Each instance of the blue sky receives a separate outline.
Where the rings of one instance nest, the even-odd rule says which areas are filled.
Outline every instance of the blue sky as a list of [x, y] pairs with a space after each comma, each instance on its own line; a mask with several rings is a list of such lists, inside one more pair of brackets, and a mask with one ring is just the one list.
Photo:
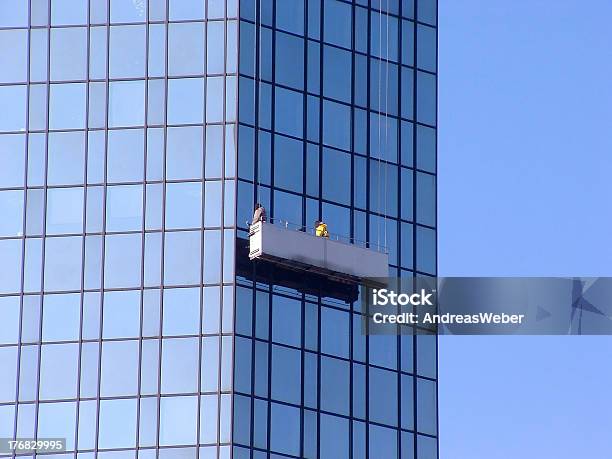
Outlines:
[[[521, 276], [612, 276], [612, 134], [612, 29], [608, 24], [612, 13], [612, 3], [605, 0], [513, 1], [439, 0], [439, 271], [440, 275]], [[612, 430], [612, 337], [442, 337], [440, 344], [440, 415], [441, 459], [570, 458], [609, 458], [612, 453], [609, 437]]]

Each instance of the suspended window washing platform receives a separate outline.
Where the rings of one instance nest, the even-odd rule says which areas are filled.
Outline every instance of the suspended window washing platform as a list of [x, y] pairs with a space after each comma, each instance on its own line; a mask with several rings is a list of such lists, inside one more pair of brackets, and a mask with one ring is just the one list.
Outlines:
[[326, 278], [330, 281], [356, 285], [361, 284], [372, 278], [382, 278], [388, 276], [388, 254], [381, 249], [369, 248], [353, 244], [348, 240], [343, 240], [332, 234], [329, 238], [316, 236], [302, 227], [291, 226], [287, 223], [279, 223], [259, 222], [250, 226], [249, 235], [249, 259], [264, 261], [303, 274], [314, 274]]

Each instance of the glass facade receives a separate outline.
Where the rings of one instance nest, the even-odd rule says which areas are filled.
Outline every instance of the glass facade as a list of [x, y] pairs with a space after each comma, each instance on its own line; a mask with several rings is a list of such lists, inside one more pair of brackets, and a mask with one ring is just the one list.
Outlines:
[[247, 274], [237, 269], [254, 203], [264, 203], [269, 216], [305, 226], [322, 217], [333, 233], [389, 250], [391, 276], [436, 275], [436, 124], [437, 0], [2, 0], [0, 10], [0, 437], [66, 437], [67, 452], [56, 454], [57, 459], [124, 459], [437, 458], [437, 352], [435, 336], [362, 336], [359, 303], [337, 300], [325, 292], [289, 288], [271, 278], [257, 282], [257, 265]]

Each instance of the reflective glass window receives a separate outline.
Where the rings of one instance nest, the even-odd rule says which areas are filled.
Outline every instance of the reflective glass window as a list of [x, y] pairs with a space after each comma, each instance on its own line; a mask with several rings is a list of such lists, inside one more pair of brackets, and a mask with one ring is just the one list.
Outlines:
[[114, 81], [109, 84], [109, 127], [140, 126], [144, 125], [144, 81]]
[[303, 35], [304, 31], [303, 29], [304, 19], [304, 0], [288, 0], [280, 2], [275, 2], [276, 10], [276, 26], [280, 29], [295, 33], [296, 34]]
[[214, 336], [212, 337], [202, 337], [202, 343], [201, 378], [201, 390], [205, 392], [213, 392], [218, 390], [219, 382], [219, 338]]
[[[77, 371], [79, 351], [79, 346], [76, 344], [69, 344], [44, 345], [41, 350], [40, 399], [60, 399], [76, 397], [77, 383]], [[57, 370], [61, 368], [61, 372]]]
[[320, 443], [321, 459], [349, 459], [349, 420], [340, 417], [320, 414]]
[[197, 0], [169, 0], [169, 16], [170, 20], [200, 20], [205, 18], [204, 11], [206, 2]]
[[27, 77], [27, 66], [28, 32], [25, 30], [0, 30], [0, 83], [26, 81]]
[[437, 0], [418, 0], [418, 21], [426, 23], [436, 25], [437, 21]]
[[397, 119], [389, 116], [379, 115], [375, 113], [371, 113], [370, 118], [370, 155], [373, 157], [387, 160], [396, 163], [398, 160], [398, 151], [397, 136], [398, 126]]
[[436, 383], [433, 381], [417, 378], [417, 430], [420, 432], [432, 435], [436, 435], [437, 431], [437, 394]]
[[166, 63], [166, 26], [163, 24], [150, 24], [149, 27], [148, 62], [148, 77], [157, 77], [164, 76]]
[[375, 456], [380, 455], [380, 457], [398, 457], [397, 452], [397, 430], [387, 428], [371, 424], [368, 426], [369, 434], [369, 452], [370, 456]]
[[414, 65], [414, 23], [410, 21], [403, 20], [401, 25], [402, 29], [402, 59], [401, 57], [402, 64], [412, 66]]
[[323, 143], [332, 146], [346, 150], [350, 150], [351, 130], [351, 111], [350, 107], [346, 105], [324, 100], [323, 105]]
[[378, 59], [370, 59], [370, 107], [384, 114], [398, 115], [398, 99], [397, 95], [398, 79], [398, 66], [392, 63], [388, 63]]
[[119, 182], [142, 181], [144, 174], [144, 131], [141, 129], [127, 129], [125, 130], [112, 130], [108, 132], [107, 174], [107, 181], [111, 183]]
[[166, 227], [170, 229], [200, 227], [202, 220], [202, 182], [195, 182], [193, 183], [168, 183], [166, 186]]
[[100, 400], [98, 448], [102, 449], [119, 448], [134, 448], [136, 445], [136, 427], [137, 399], [117, 399], [113, 400]]
[[79, 339], [80, 320], [79, 316], [80, 306], [80, 295], [76, 294], [48, 295], [44, 295], [43, 306], [43, 313], [42, 336], [44, 341], [71, 341]]
[[164, 339], [162, 346], [162, 370], [161, 389], [162, 393], [178, 393], [195, 392], [197, 388], [198, 365], [199, 355], [199, 340], [196, 338], [174, 338], [172, 339]]
[[322, 169], [323, 177], [323, 198], [345, 204], [350, 204], [351, 184], [351, 162], [350, 155], [336, 150], [323, 148], [323, 165]]
[[225, 68], [225, 46], [223, 45], [225, 40], [225, 23], [222, 21], [209, 21], [207, 24], [207, 62], [206, 73], [210, 75], [223, 73]]
[[207, 181], [205, 184], [205, 195], [204, 218], [204, 227], [217, 227], [221, 226], [222, 200], [222, 181]]
[[18, 292], [20, 289], [21, 276], [22, 256], [21, 245], [23, 241], [16, 239], [11, 240], [0, 240], [0, 259], [5, 260], [5, 262], [0, 265], [0, 293], [5, 293]]
[[209, 230], [204, 232], [204, 270], [203, 281], [208, 284], [213, 283], [219, 283], [221, 280], [221, 267], [219, 261], [221, 258], [221, 232], [216, 230], [215, 231]]
[[[133, 25], [129, 26], [112, 26], [110, 29], [110, 42], [109, 73], [111, 78], [143, 77], [145, 73], [146, 31], [145, 26]], [[123, 1], [122, 3], [130, 3]]]
[[324, 46], [323, 79], [324, 96], [328, 97], [349, 103], [351, 102], [351, 96], [352, 80], [351, 76], [352, 62], [351, 52], [329, 46]]
[[326, 307], [321, 307], [321, 351], [324, 353], [338, 356], [348, 358], [349, 354], [350, 337], [349, 330], [350, 324], [349, 313]]
[[418, 435], [417, 438], [417, 456], [420, 458], [427, 458], [436, 459], [438, 456], [438, 442], [436, 438], [429, 437]]
[[[0, 297], [0, 323], [5, 324], [0, 330], [0, 344], [10, 344], [17, 343], [19, 335], [20, 305], [19, 297], [15, 296], [9, 297]], [[27, 317], [26, 309], [24, 304], [24, 321]], [[28, 341], [26, 336], [24, 341]], [[27, 329], [27, 325], [23, 328]]]
[[271, 419], [270, 446], [273, 451], [298, 456], [300, 448], [300, 411], [298, 408], [272, 403], [270, 407], [271, 409]]
[[417, 222], [420, 223], [431, 226], [435, 226], [436, 222], [436, 181], [434, 176], [427, 174], [417, 172]]
[[47, 212], [46, 229], [46, 234], [75, 233], [80, 233], [83, 229], [83, 204], [84, 192], [81, 186], [76, 188], [51, 188], [47, 190], [47, 204], [46, 208]]
[[135, 290], [133, 291], [113, 291], [104, 293], [103, 314], [103, 329], [102, 334], [104, 339], [138, 337], [140, 332], [140, 291]]
[[226, 80], [222, 77], [207, 77], [206, 98], [206, 122], [219, 122], [223, 121], [224, 97], [224, 84]]
[[284, 85], [293, 87], [297, 89], [303, 89], [304, 85], [304, 40], [300, 38], [281, 32], [277, 32], [275, 49], [276, 53], [276, 82]]
[[141, 260], [142, 252], [141, 241], [142, 237], [141, 234], [120, 234], [116, 235], [108, 235], [105, 240], [105, 264], [104, 268], [105, 274], [104, 281], [105, 287], [109, 288], [120, 287], [132, 287], [140, 285], [141, 273]]
[[[0, 381], [0, 402], [14, 402], [17, 377], [17, 366], [18, 362], [17, 357], [17, 346], [12, 346], [10, 347], [0, 347], [0, 362], [6, 370], [6, 377], [3, 377]], [[0, 430], [2, 432], [8, 432], [8, 428], [7, 430]], [[0, 429], [3, 425], [0, 420]]]
[[401, 375], [401, 427], [405, 429], [414, 430], [414, 403], [413, 380], [413, 376]]
[[274, 138], [275, 145], [275, 185], [286, 189], [298, 192], [302, 192], [303, 150], [303, 143], [277, 134]]
[[204, 81], [200, 78], [189, 78], [187, 79], [173, 79], [168, 81], [168, 124], [178, 124], [203, 123], [204, 105]]
[[201, 232], [173, 232], [165, 233], [164, 258], [164, 280], [167, 285], [183, 285], [196, 284], [200, 282], [201, 262]]
[[272, 306], [272, 337], [273, 341], [294, 346], [300, 346], [301, 340], [301, 306], [300, 301], [276, 295], [274, 295]]
[[[204, 73], [204, 45], [205, 41], [204, 28], [204, 23], [177, 23], [169, 25], [168, 46], [168, 71], [170, 76], [189, 75], [196, 75]], [[216, 47], [222, 47], [218, 44], [223, 42], [223, 41], [214, 43]]]
[[347, 48], [351, 48], [352, 30], [352, 9], [351, 5], [337, 0], [324, 0], [324, 40], [329, 43], [335, 44]]
[[172, 335], [186, 335], [197, 334], [200, 328], [200, 288], [183, 288], [181, 289], [164, 289], [163, 294], [163, 326], [162, 331], [165, 336]]
[[[23, 187], [25, 175], [24, 171], [25, 155], [25, 135], [17, 134], [11, 135], [0, 135], [0, 162], [2, 166], [0, 169], [0, 188], [11, 187]], [[2, 91], [2, 87], [0, 87], [0, 92]]]
[[87, 2], [83, 2], [82, 0], [54, 0], [51, 2], [51, 25], [66, 25], [87, 24]]
[[48, 291], [75, 290], [80, 289], [82, 244], [82, 237], [58, 237], [56, 238], [47, 238], [45, 247], [44, 289]]
[[49, 121], [49, 129], [76, 129], [85, 127], [85, 110], [86, 84], [82, 83], [69, 83], [67, 84], [52, 84], [50, 88]]
[[159, 441], [161, 446], [195, 444], [197, 439], [197, 397], [193, 396], [185, 396], [181, 397], [165, 397], [160, 400], [160, 421]]
[[49, 185], [60, 185], [79, 184], [84, 182], [84, 173], [85, 139], [83, 132], [60, 132], [49, 134], [48, 143], [48, 162], [47, 181]]
[[397, 426], [397, 411], [398, 401], [397, 378], [397, 373], [372, 367], [369, 370], [369, 394], [368, 398], [369, 404], [369, 419], [376, 422], [393, 426]]
[[398, 18], [373, 11], [371, 14], [371, 35], [370, 39], [371, 53], [374, 56], [394, 61], [398, 61]]
[[110, 0], [110, 14], [111, 22], [118, 22], [122, 23], [135, 22], [142, 22], [146, 21], [147, 13], [147, 2], [143, 1], [135, 1], [127, 2], [124, 0]]
[[303, 133], [303, 98], [302, 94], [282, 88], [276, 86], [275, 93], [275, 127], [278, 132], [298, 137], [302, 137]]
[[434, 230], [417, 226], [417, 233], [416, 243], [417, 251], [417, 270], [435, 275], [436, 269], [436, 234]]
[[65, 402], [61, 403], [43, 403], [38, 406], [38, 425], [37, 434], [38, 438], [66, 438], [66, 450], [74, 450], [74, 444], [76, 420], [76, 402]]
[[80, 80], [86, 78], [87, 64], [87, 28], [83, 27], [73, 27], [69, 28], [55, 28], [51, 29], [51, 80]]
[[123, 186], [110, 186], [107, 188], [106, 205], [106, 231], [127, 231], [138, 230], [142, 227], [143, 197], [143, 189], [142, 185], [127, 185]]
[[5, 131], [25, 131], [26, 101], [26, 85], [15, 85], [13, 86], [0, 86], [0, 106], [9, 108], [0, 112], [0, 132]]
[[435, 173], [436, 167], [436, 132], [434, 129], [419, 125], [416, 132], [417, 136], [417, 168], [430, 172]]
[[139, 344], [137, 340], [131, 340], [127, 341], [107, 341], [102, 344], [101, 393], [100, 395], [104, 397], [110, 396], [135, 395], [138, 390], [139, 350]]
[[369, 343], [369, 363], [380, 366], [395, 369], [397, 365], [397, 344], [396, 346], [397, 337], [388, 335], [371, 335], [368, 337]]
[[272, 381], [271, 392], [274, 399], [300, 405], [301, 395], [301, 355], [300, 351], [280, 346], [272, 345]]
[[417, 25], [417, 64], [418, 68], [433, 72], [436, 72], [436, 61], [437, 57], [436, 50], [436, 29], [427, 26]]
[[[218, 427], [218, 396], [216, 395], [206, 395], [201, 397], [200, 408], [200, 428], [199, 439], [200, 443], [217, 443]], [[215, 458], [216, 456], [216, 448], [215, 450]]]
[[28, 5], [21, 0], [6, 0], [0, 3], [0, 27], [28, 27]]
[[436, 76], [422, 72], [417, 72], [417, 120], [425, 124], [434, 125], [436, 124], [436, 111], [437, 107], [436, 100]]
[[24, 192], [16, 190], [14, 191], [0, 191], [0, 214], [3, 218], [0, 222], [0, 236], [23, 236], [23, 230]]
[[350, 394], [348, 390], [350, 377], [349, 370], [350, 367], [348, 362], [343, 360], [326, 357], [321, 357], [321, 409], [339, 414], [349, 415], [349, 400]]

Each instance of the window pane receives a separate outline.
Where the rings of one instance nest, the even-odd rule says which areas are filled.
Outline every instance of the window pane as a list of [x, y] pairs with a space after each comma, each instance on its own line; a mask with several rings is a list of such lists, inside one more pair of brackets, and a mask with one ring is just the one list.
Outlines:
[[275, 125], [278, 132], [298, 137], [303, 137], [303, 98], [302, 94], [282, 88], [276, 86], [275, 95]]
[[418, 25], [417, 32], [417, 64], [419, 68], [433, 72], [436, 72], [436, 60], [437, 56], [436, 51], [436, 29], [429, 27]]
[[225, 23], [221, 21], [209, 21], [207, 24], [207, 65], [206, 72], [208, 75], [215, 74], [220, 74], [224, 72], [225, 66], [225, 47], [223, 44], [225, 40]]
[[197, 397], [165, 397], [161, 399], [160, 408], [160, 437], [159, 441], [161, 446], [174, 445], [182, 445], [195, 444], [197, 439]]
[[323, 87], [325, 96], [349, 103], [351, 102], [351, 81], [352, 57], [350, 52], [329, 46], [324, 46], [324, 52], [323, 75], [324, 82]]
[[167, 285], [182, 285], [197, 284], [200, 282], [201, 264], [201, 232], [171, 232], [165, 234], [164, 259], [164, 280]]
[[273, 341], [285, 344], [299, 347], [301, 342], [301, 306], [300, 301], [276, 295], [273, 295], [273, 312], [272, 335]]
[[23, 191], [18, 191], [0, 191], [0, 213], [3, 217], [0, 221], [0, 236], [23, 236], [23, 227], [24, 194]]
[[139, 234], [107, 235], [105, 242], [105, 264], [104, 268], [105, 272], [104, 283], [106, 288], [131, 287], [139, 286], [141, 282], [141, 259], [142, 253], [141, 240], [142, 236]]
[[207, 181], [205, 184], [205, 202], [204, 227], [217, 227], [221, 226], [222, 185], [222, 181]]
[[134, 126], [140, 126], [144, 124], [144, 81], [117, 81], [110, 83], [109, 90], [109, 127]]
[[175, 20], [204, 19], [204, 13], [205, 1], [197, 0], [169, 0], [169, 16], [170, 20]]
[[118, 341], [104, 342], [102, 348], [101, 397], [111, 396], [134, 395], [137, 393], [138, 389], [137, 385], [138, 381], [139, 357], [139, 343], [135, 340], [129, 341]]
[[49, 134], [48, 159], [48, 185], [57, 185], [80, 184], [84, 182], [84, 164], [85, 138], [83, 132], [59, 132]]
[[25, 131], [26, 101], [26, 85], [19, 85], [17, 86], [0, 86], [0, 106], [5, 107], [0, 113], [0, 132], [5, 131]]
[[436, 100], [436, 76], [422, 72], [417, 72], [417, 118], [419, 122], [435, 126], [436, 122], [436, 111], [437, 107]]
[[37, 434], [38, 438], [66, 438], [66, 450], [74, 450], [74, 444], [76, 420], [76, 402], [65, 402], [63, 403], [44, 403], [39, 405], [38, 418], [38, 427]]
[[67, 84], [52, 84], [50, 88], [49, 129], [76, 129], [85, 127], [85, 110], [86, 84], [82, 83], [71, 83]]
[[299, 141], [282, 136], [277, 135], [274, 137], [275, 157], [275, 186], [298, 192], [302, 192], [303, 187], [302, 183], [303, 167], [303, 143]]
[[126, 231], [139, 230], [142, 226], [142, 218], [143, 190], [142, 185], [128, 185], [124, 186], [110, 186], [107, 188], [106, 205], [106, 231]]
[[44, 288], [48, 291], [75, 290], [79, 289], [81, 284], [82, 246], [82, 237], [55, 237], [57, 238], [47, 238], [45, 246]]
[[343, 204], [350, 204], [351, 184], [351, 164], [350, 155], [345, 153], [330, 149], [323, 148], [323, 198]]
[[42, 336], [44, 341], [76, 341], [79, 337], [80, 320], [79, 316], [80, 306], [80, 295], [76, 292], [75, 294], [45, 295], [43, 302], [43, 313]]
[[166, 158], [166, 179], [197, 179], [202, 177], [202, 156], [203, 132], [201, 127], [176, 127], [174, 128], [168, 128], [168, 134]]
[[143, 1], [139, 1], [111, 0], [110, 3], [110, 12], [111, 22], [119, 22], [123, 23], [130, 22], [142, 22], [146, 20], [147, 10], [147, 2]]
[[184, 335], [197, 334], [200, 327], [200, 288], [182, 288], [180, 289], [165, 289], [163, 293], [163, 335]]
[[[320, 438], [321, 459], [348, 459], [349, 455], [349, 429], [348, 420], [339, 417], [321, 414], [320, 421], [321, 426], [320, 429], [321, 440]], [[390, 456], [379, 456], [373, 455], [370, 457], [392, 457]]]
[[323, 104], [323, 143], [346, 150], [350, 150], [351, 126], [351, 111], [349, 106], [325, 100]]
[[273, 403], [271, 405], [271, 421], [270, 444], [273, 451], [292, 455], [296, 456], [299, 455], [300, 445], [300, 409]]
[[350, 395], [349, 386], [349, 363], [345, 361], [337, 359], [325, 357], [321, 357], [321, 409], [339, 414], [349, 415], [349, 397]]
[[291, 32], [298, 34], [303, 35], [304, 11], [304, 0], [286, 0], [279, 2], [274, 2], [276, 9], [276, 27]]
[[190, 78], [188, 79], [175, 79], [169, 80], [168, 87], [168, 124], [178, 124], [203, 123], [204, 89], [204, 83], [202, 78]]
[[436, 383], [433, 381], [417, 378], [417, 427], [418, 431], [426, 434], [435, 435], [437, 434], [437, 416]]
[[327, 354], [348, 358], [349, 354], [350, 336], [349, 332], [350, 322], [349, 313], [326, 307], [321, 307], [321, 351]]
[[276, 32], [276, 62], [280, 64], [276, 68], [276, 82], [284, 85], [293, 87], [297, 89], [303, 89], [304, 85], [304, 40], [294, 36], [280, 32]]
[[[146, 49], [145, 40], [146, 31], [145, 26], [113, 26], [110, 29], [110, 78], [141, 77], [145, 75], [145, 53]], [[130, 2], [121, 2], [127, 4]]]
[[64, 25], [87, 24], [87, 2], [80, 0], [53, 0], [51, 3], [51, 25]]
[[21, 240], [15, 239], [13, 240], [0, 240], [0, 259], [4, 260], [4, 262], [0, 264], [0, 293], [15, 293], [20, 291], [21, 276], [22, 256]]
[[51, 29], [51, 80], [76, 80], [85, 79], [87, 74], [87, 28], [76, 27], [78, 28], [55, 28]]
[[99, 437], [99, 449], [120, 448], [133, 448], [136, 444], [136, 423], [137, 399], [120, 399], [116, 400], [100, 400]]
[[74, 233], [81, 233], [83, 230], [83, 202], [84, 192], [81, 186], [76, 188], [52, 188], [47, 190], [47, 213], [46, 230], [47, 234]]
[[300, 404], [301, 394], [301, 356], [299, 351], [281, 346], [273, 345], [272, 350], [272, 398], [294, 404]]
[[[76, 344], [66, 344], [48, 345], [42, 346], [41, 356], [40, 395], [41, 399], [59, 399], [76, 397], [77, 383], [77, 370], [79, 351], [79, 346]], [[61, 371], [57, 370], [61, 367]]]
[[166, 186], [166, 227], [170, 229], [200, 227], [202, 219], [202, 182], [196, 182], [194, 183], [168, 183]]
[[126, 291], [104, 292], [103, 318], [103, 339], [138, 337], [140, 333], [140, 291]]
[[397, 408], [398, 404], [397, 377], [397, 373], [390, 371], [374, 368], [369, 368], [369, 414], [370, 420], [380, 423], [397, 426]]
[[[0, 83], [26, 81], [27, 77], [27, 60], [28, 34], [27, 30], [2, 30], [0, 33]], [[0, 5], [0, 17], [3, 13], [3, 9]]]
[[[9, 187], [23, 187], [24, 179], [25, 149], [25, 135], [17, 134], [11, 135], [0, 135], [0, 163], [3, 165], [0, 168], [0, 188]], [[0, 87], [0, 92], [2, 91], [2, 87]]]
[[198, 384], [199, 339], [195, 338], [173, 338], [163, 340], [162, 349], [162, 374], [161, 391], [165, 394], [173, 394], [189, 392], [196, 392]]
[[[169, 59], [168, 63], [169, 69], [168, 71], [171, 76], [188, 75], [198, 75], [204, 73], [204, 45], [205, 41], [204, 28], [204, 23], [180, 23], [169, 25], [168, 49]], [[214, 42], [214, 47], [223, 49], [222, 40]]]
[[324, 7], [324, 15], [325, 19], [324, 24], [324, 39], [326, 42], [349, 48], [351, 47], [352, 29], [352, 9], [351, 5], [337, 0], [325, 0]]

